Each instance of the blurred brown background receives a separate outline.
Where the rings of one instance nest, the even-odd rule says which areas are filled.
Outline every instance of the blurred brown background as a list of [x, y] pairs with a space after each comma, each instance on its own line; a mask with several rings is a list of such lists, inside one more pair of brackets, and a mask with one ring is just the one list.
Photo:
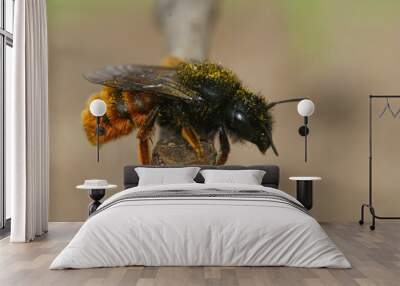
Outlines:
[[[353, 0], [320, 1], [272, 0], [225, 0], [211, 40], [210, 58], [233, 69], [250, 88], [260, 92], [269, 100], [279, 100], [294, 97], [309, 97], [316, 103], [316, 110], [311, 119], [310, 161], [304, 164], [303, 138], [296, 133], [302, 121], [296, 110], [296, 104], [287, 104], [275, 108], [274, 113], [276, 121], [274, 137], [281, 156], [275, 157], [270, 150], [264, 157], [251, 145], [233, 145], [228, 164], [278, 164], [281, 168], [281, 189], [293, 194], [295, 185], [287, 180], [288, 176], [311, 175], [324, 177], [321, 182], [316, 183], [313, 215], [321, 221], [358, 221], [360, 202], [367, 198], [368, 176], [368, 94], [400, 94], [399, 70], [400, 62], [400, 3], [393, 1]], [[82, 79], [82, 73], [110, 64], [138, 63], [158, 65], [165, 54], [164, 42], [154, 22], [152, 1], [112, 0], [48, 0], [50, 67], [50, 103], [51, 167], [50, 220], [55, 221], [81, 221], [87, 217], [88, 198], [86, 192], [76, 190], [75, 186], [87, 178], [104, 178], [121, 186], [123, 165], [138, 164], [135, 134], [103, 146], [101, 150], [101, 163], [96, 162], [96, 149], [87, 142], [81, 124], [80, 113], [89, 95], [100, 88]], [[375, 107], [375, 134], [376, 206], [380, 215], [395, 215], [400, 201], [399, 159], [400, 119], [384, 118], [378, 121], [378, 115], [383, 107], [383, 102]], [[400, 108], [400, 101], [392, 105]]]

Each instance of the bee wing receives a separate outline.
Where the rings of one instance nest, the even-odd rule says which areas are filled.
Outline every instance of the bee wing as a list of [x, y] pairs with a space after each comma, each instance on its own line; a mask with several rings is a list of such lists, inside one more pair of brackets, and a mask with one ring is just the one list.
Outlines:
[[85, 73], [84, 76], [87, 80], [93, 83], [124, 90], [138, 91], [142, 91], [156, 95], [165, 96], [187, 100], [193, 100], [200, 99], [200, 96], [197, 92], [187, 88], [178, 82], [176, 70], [173, 68], [157, 66], [131, 65], [120, 65], [116, 66], [108, 66], [102, 69], [93, 72]]

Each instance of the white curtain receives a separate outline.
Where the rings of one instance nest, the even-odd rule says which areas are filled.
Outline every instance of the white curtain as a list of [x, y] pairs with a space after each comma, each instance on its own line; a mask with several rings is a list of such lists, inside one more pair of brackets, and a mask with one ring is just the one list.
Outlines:
[[13, 93], [6, 100], [6, 187], [11, 189], [11, 231], [10, 242], [26, 242], [30, 241], [46, 232], [48, 228], [48, 200], [49, 178], [49, 150], [48, 127], [48, 62], [46, 0], [15, 0], [14, 49]]

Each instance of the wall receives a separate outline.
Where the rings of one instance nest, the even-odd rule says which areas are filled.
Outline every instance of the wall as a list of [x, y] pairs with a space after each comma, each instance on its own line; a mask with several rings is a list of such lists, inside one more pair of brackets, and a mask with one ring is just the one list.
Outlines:
[[[393, 1], [356, 0], [318, 1], [273, 0], [263, 1], [226, 0], [212, 40], [210, 58], [234, 69], [248, 86], [264, 95], [269, 100], [280, 100], [293, 97], [311, 97], [316, 105], [316, 111], [311, 119], [310, 160], [306, 165], [303, 160], [303, 140], [296, 132], [302, 120], [297, 114], [295, 103], [276, 107], [274, 113], [276, 122], [274, 137], [281, 156], [275, 157], [270, 150], [264, 157], [252, 146], [233, 145], [228, 164], [278, 164], [282, 170], [281, 189], [294, 194], [294, 184], [286, 178], [295, 175], [320, 175], [324, 179], [315, 185], [315, 207], [312, 212], [320, 221], [358, 221], [360, 202], [367, 198], [368, 162], [368, 93], [399, 94], [400, 39], [398, 32], [400, 21], [400, 3]], [[86, 219], [89, 200], [86, 193], [74, 188], [86, 178], [104, 178], [121, 186], [123, 165], [137, 163], [136, 140], [134, 134], [102, 147], [100, 164], [95, 161], [95, 148], [88, 144], [81, 126], [80, 113], [89, 95], [100, 89], [82, 79], [82, 73], [110, 64], [137, 63], [158, 64], [164, 55], [162, 39], [154, 24], [152, 12], [152, 1], [48, 0], [50, 67], [50, 99], [51, 169], [50, 220], [55, 221], [78, 221]], [[386, 117], [379, 121], [375, 115], [376, 125], [376, 204], [380, 215], [392, 215], [397, 211], [400, 197], [398, 172], [400, 132], [399, 121]], [[374, 112], [378, 114], [383, 105], [378, 103]], [[400, 107], [400, 101], [394, 106]]]

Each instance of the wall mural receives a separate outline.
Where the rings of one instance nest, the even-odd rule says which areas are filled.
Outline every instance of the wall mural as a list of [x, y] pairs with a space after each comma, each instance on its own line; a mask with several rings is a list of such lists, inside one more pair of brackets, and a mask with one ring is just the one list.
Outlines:
[[[272, 139], [273, 122], [271, 108], [279, 103], [297, 101], [297, 99], [269, 103], [260, 95], [246, 88], [233, 71], [206, 59], [209, 35], [219, 9], [219, 1], [203, 1], [159, 0], [155, 6], [157, 18], [168, 43], [169, 50], [163, 66], [130, 65], [110, 66], [103, 69], [85, 74], [86, 79], [93, 83], [103, 85], [103, 90], [91, 97], [82, 113], [83, 124], [87, 137], [92, 144], [96, 144], [98, 131], [100, 145], [124, 136], [136, 129], [139, 148], [139, 156], [142, 164], [170, 165], [183, 164], [223, 164], [227, 161], [230, 150], [230, 139], [234, 142], [250, 142], [256, 145], [263, 155], [270, 147], [278, 155]], [[100, 120], [100, 126], [98, 129], [96, 119], [90, 112], [90, 103], [96, 99], [102, 99], [107, 105], [107, 112]], [[150, 148], [156, 125], [160, 126], [160, 136], [151, 152]], [[214, 142], [217, 137], [219, 141], [219, 152], [215, 149]]]
[[[148, 164], [224, 164], [227, 160], [230, 149], [228, 136], [235, 141], [247, 141], [255, 144], [263, 154], [270, 146], [277, 156], [278, 153], [272, 139], [272, 119], [271, 108], [280, 102], [267, 103], [263, 97], [245, 88], [233, 72], [215, 63], [206, 61], [193, 63], [180, 63], [174, 68], [169, 67], [133, 65], [113, 66], [85, 75], [90, 82], [104, 85], [104, 89], [99, 93], [91, 97], [83, 113], [83, 124], [90, 143], [96, 144], [96, 118], [90, 113], [89, 104], [97, 98], [106, 101], [107, 112], [101, 119], [99, 132], [101, 144], [109, 141], [131, 133], [134, 129], [138, 129], [137, 133], [141, 163]], [[156, 123], [161, 127], [161, 135], [150, 159], [149, 143], [153, 136]], [[214, 146], [214, 139], [218, 134], [220, 149], [218, 156]], [[298, 100], [294, 99], [283, 102]]]
[[[359, 215], [358, 205], [365, 197], [368, 152], [367, 95], [373, 92], [398, 93], [400, 89], [399, 72], [400, 28], [400, 1], [360, 0], [356, 1], [284, 0], [224, 0], [213, 8], [205, 8], [208, 0], [200, 0], [194, 9], [179, 9], [172, 4], [163, 9], [160, 0], [48, 0], [49, 66], [49, 105], [51, 178], [50, 219], [54, 221], [81, 221], [87, 218], [87, 204], [85, 194], [70, 190], [83, 179], [101, 177], [118, 184], [122, 181], [122, 166], [139, 163], [137, 135], [140, 127], [132, 124], [125, 127], [133, 129], [129, 134], [101, 145], [100, 164], [96, 163], [96, 149], [87, 139], [81, 115], [90, 96], [102, 92], [103, 86], [90, 83], [81, 74], [100, 69], [107, 65], [140, 64], [174, 66], [166, 58], [170, 55], [188, 62], [209, 60], [232, 70], [250, 91], [265, 96], [267, 103], [294, 97], [311, 97], [317, 108], [310, 121], [309, 162], [304, 164], [304, 138], [298, 135], [297, 130], [304, 120], [296, 111], [296, 103], [282, 104], [270, 109], [269, 114], [273, 115], [272, 137], [280, 156], [274, 156], [271, 146], [264, 156], [253, 143], [233, 143], [234, 138], [228, 135], [231, 149], [227, 164], [251, 165], [278, 164], [282, 170], [281, 188], [293, 192], [296, 186], [284, 176], [307, 175], [323, 175], [326, 179], [322, 185], [324, 195], [320, 194], [314, 216], [323, 221], [341, 221], [352, 220]], [[384, 135], [376, 137], [377, 158], [374, 176], [376, 185], [386, 185], [387, 191], [379, 192], [376, 203], [384, 214], [397, 213], [400, 192], [395, 193], [400, 181], [387, 179], [398, 175], [398, 143], [400, 139], [399, 120], [393, 120], [388, 111], [380, 120], [376, 119], [384, 108], [384, 102], [374, 107], [376, 129]], [[149, 142], [149, 160], [158, 162], [161, 155], [156, 158], [151, 154], [163, 154], [162, 160], [167, 164], [178, 162], [198, 162], [194, 150], [181, 136], [169, 135], [169, 131], [158, 124], [159, 117], [155, 124], [153, 142]], [[212, 145], [201, 138], [206, 164], [214, 158], [217, 162], [220, 152], [219, 135], [217, 131]], [[391, 102], [392, 111], [396, 113], [399, 106]], [[184, 0], [186, 7], [193, 5], [191, 0]], [[103, 117], [101, 127], [106, 128]]]

